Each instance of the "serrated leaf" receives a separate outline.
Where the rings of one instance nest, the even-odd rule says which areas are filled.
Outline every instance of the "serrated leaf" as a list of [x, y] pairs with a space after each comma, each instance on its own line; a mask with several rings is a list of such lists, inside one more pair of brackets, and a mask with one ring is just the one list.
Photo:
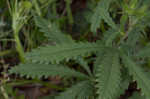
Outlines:
[[91, 71], [88, 65], [88, 61], [87, 63], [82, 57], [78, 57], [76, 60], [86, 71], [91, 77], [92, 75]]
[[74, 85], [70, 88], [69, 88], [65, 91], [59, 94], [61, 95], [57, 96], [56, 97], [55, 99], [90, 99], [91, 96], [93, 96], [93, 90], [94, 88], [91, 82], [89, 81], [84, 81], [80, 82], [75, 85]]
[[59, 44], [55, 46], [40, 47], [40, 48], [34, 50], [26, 55], [27, 59], [35, 61], [51, 62], [55, 63], [54, 62], [58, 63], [63, 60], [68, 60], [72, 58], [74, 59], [78, 57], [79, 56], [88, 56], [88, 54], [92, 53], [90, 52], [95, 52], [99, 51], [104, 48], [103, 47], [102, 45], [98, 45], [97, 43], [91, 43], [85, 42], [87, 43], [74, 43], [68, 44], [68, 43], [63, 44]]
[[101, 63], [104, 56], [106, 52], [105, 53], [105, 49], [104, 51], [99, 51], [97, 54], [97, 56], [94, 63], [94, 67], [93, 71], [94, 75], [97, 73], [97, 69]]
[[45, 64], [31, 63], [27, 63], [25, 64], [21, 64], [10, 69], [9, 72], [11, 74], [13, 73], [28, 77], [29, 79], [29, 77], [34, 78], [40, 78], [44, 76], [46, 78], [50, 76], [54, 76], [67, 77], [73, 77], [84, 78], [88, 78], [88, 76], [87, 76], [82, 73], [81, 73], [69, 68], [62, 65], [49, 64]]
[[146, 98], [147, 99], [149, 99], [150, 95], [150, 92], [149, 94], [150, 90], [150, 85], [149, 87], [150, 83], [150, 80], [148, 76], [147, 77], [145, 73], [144, 75], [144, 72], [141, 67], [136, 64], [136, 63], [131, 60], [131, 58], [123, 54], [122, 55], [122, 60], [126, 67], [128, 68], [130, 75], [133, 75], [133, 79], [137, 81], [138, 87], [139, 88], [141, 88], [143, 94], [145, 94]]
[[37, 17], [33, 18], [35, 19], [35, 22], [38, 27], [39, 27], [41, 32], [45, 33], [46, 36], [51, 40], [57, 43], [63, 43], [61, 42], [66, 43], [70, 43], [74, 42], [71, 37], [68, 36], [62, 32], [60, 30], [56, 24], [51, 22], [48, 20], [44, 19], [40, 17], [35, 16]]
[[110, 3], [114, 0], [100, 0], [97, 6], [93, 15], [91, 19], [91, 31], [95, 33], [96, 33], [97, 29], [99, 26], [102, 20], [102, 19], [109, 25], [113, 28], [116, 28], [116, 26], [109, 14], [108, 10]]
[[129, 30], [128, 37], [128, 38], [126, 42], [128, 45], [135, 46], [135, 45], [139, 40], [141, 36], [140, 29], [138, 28], [133, 28], [130, 32]]
[[106, 46], [112, 46], [112, 44], [114, 40], [120, 33], [116, 30], [111, 28], [112, 29], [107, 30], [109, 31], [104, 32], [104, 36], [103, 40], [104, 40]]
[[138, 51], [136, 54], [136, 57], [141, 58], [143, 58], [150, 57], [150, 45], [148, 45]]
[[98, 90], [97, 89], [98, 99], [111, 99], [116, 96], [118, 92], [117, 90], [119, 89], [119, 85], [121, 80], [120, 77], [121, 75], [120, 70], [120, 66], [118, 53], [115, 53], [117, 52], [111, 50], [111, 51], [110, 53], [110, 49], [109, 52], [107, 52], [104, 56], [102, 61], [100, 65], [99, 63], [99, 67], [97, 67], [97, 71], [96, 76], [97, 77], [96, 81], [98, 82], [97, 86]]

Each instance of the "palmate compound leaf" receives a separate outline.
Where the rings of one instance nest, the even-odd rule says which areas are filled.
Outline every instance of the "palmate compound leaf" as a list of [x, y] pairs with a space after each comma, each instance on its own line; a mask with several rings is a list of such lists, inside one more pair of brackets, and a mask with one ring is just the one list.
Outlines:
[[[106, 51], [102, 60], [98, 60], [100, 61], [100, 64], [96, 64], [99, 65], [95, 67], [97, 67], [96, 75], [97, 79], [96, 78], [97, 83], [98, 83], [96, 87], [98, 88], [97, 92], [98, 96], [98, 99], [114, 99], [114, 96], [115, 98], [117, 94], [120, 87], [119, 87], [121, 79], [120, 78], [121, 75], [120, 70], [119, 56], [117, 52], [114, 50], [113, 49]], [[101, 59], [100, 57], [99, 59]]]
[[97, 6], [93, 15], [91, 19], [91, 31], [95, 33], [96, 33], [96, 31], [100, 24], [103, 19], [107, 24], [113, 28], [116, 28], [116, 25], [113, 21], [109, 14], [108, 9], [111, 2], [115, 0], [100, 0]]
[[146, 97], [146, 99], [149, 99], [150, 95], [150, 85], [149, 87], [150, 83], [150, 77], [147, 76], [144, 72], [141, 67], [136, 64], [136, 63], [132, 61], [130, 57], [125, 55], [125, 54], [122, 53], [121, 56], [122, 56], [122, 60], [125, 66], [128, 68], [130, 75], [133, 75], [133, 79], [137, 81], [138, 88], [141, 88], [142, 92]]
[[61, 93], [60, 94], [60, 95], [55, 97], [55, 99], [91, 99], [92, 95], [93, 97], [94, 89], [93, 85], [94, 87], [93, 83], [87, 80], [83, 81], [82, 81], [74, 85], [70, 88], [69, 88], [65, 91]]
[[103, 46], [99, 44], [95, 43], [87, 43], [89, 42], [84, 43], [80, 42], [81, 43], [73, 43], [58, 44], [55, 46], [48, 46], [39, 48], [34, 50], [26, 55], [27, 59], [35, 61], [46, 62], [58, 63], [63, 60], [65, 59], [68, 60], [72, 58], [77, 58], [79, 56], [87, 56], [92, 52], [96, 52], [101, 50], [102, 48], [103, 50]]
[[10, 69], [9, 72], [11, 74], [13, 73], [18, 74], [22, 76], [24, 76], [34, 78], [39, 78], [44, 77], [46, 78], [50, 76], [54, 76], [67, 77], [73, 77], [84, 78], [88, 78], [88, 76], [87, 76], [82, 73], [76, 71], [67, 67], [66, 65], [66, 67], [62, 65], [50, 64], [46, 64], [30, 63], [24, 63], [26, 64], [21, 64]]

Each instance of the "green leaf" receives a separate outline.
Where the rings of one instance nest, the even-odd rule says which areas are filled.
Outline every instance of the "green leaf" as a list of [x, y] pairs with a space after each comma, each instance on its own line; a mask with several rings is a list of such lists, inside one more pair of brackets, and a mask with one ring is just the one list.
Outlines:
[[128, 37], [128, 38], [126, 42], [127, 44], [135, 47], [136, 43], [140, 40], [141, 34], [141, 29], [140, 29], [137, 27], [133, 28], [130, 32], [129, 30]]
[[23, 1], [22, 0], [21, 5], [24, 9], [29, 9], [30, 10], [32, 6], [31, 2], [27, 1]]
[[128, 98], [131, 99], [145, 99], [145, 97], [140, 95], [140, 93], [136, 92], [134, 92], [132, 96]]
[[132, 77], [129, 75], [128, 70], [128, 69], [123, 66], [122, 65], [121, 72], [121, 77], [122, 79], [121, 80], [119, 93], [121, 94], [125, 94], [124, 93], [128, 88], [131, 81], [132, 83]]
[[93, 15], [91, 19], [91, 31], [95, 33], [96, 33], [97, 29], [97, 27], [98, 29], [100, 24], [102, 20], [102, 19], [109, 25], [113, 28], [116, 28], [116, 26], [109, 14], [108, 10], [110, 3], [114, 0], [100, 0], [97, 6]]
[[136, 55], [136, 57], [140, 58], [144, 58], [148, 57], [149, 59], [150, 55], [150, 45], [148, 45], [138, 51]]
[[150, 95], [150, 88], [149, 84], [150, 86], [150, 81], [149, 77], [145, 74], [141, 67], [139, 66], [134, 62], [130, 59], [131, 58], [123, 54], [122, 55], [122, 60], [126, 67], [128, 68], [130, 75], [133, 75], [133, 79], [137, 81], [138, 87], [139, 88], [141, 88], [143, 94], [145, 94], [146, 98], [147, 99], [149, 99]]
[[35, 22], [38, 27], [39, 27], [41, 32], [45, 33], [45, 37], [46, 36], [51, 40], [57, 43], [63, 43], [61, 42], [66, 43], [70, 43], [74, 42], [71, 37], [67, 36], [66, 34], [62, 33], [56, 24], [51, 22], [48, 20], [44, 19], [40, 17], [35, 16], [37, 17], [33, 18], [35, 19]]
[[92, 74], [88, 64], [89, 63], [85, 61], [82, 57], [78, 57], [76, 60], [86, 71], [91, 77], [92, 75]]
[[101, 63], [97, 68], [97, 70], [96, 77], [97, 77], [96, 81], [98, 82], [97, 86], [98, 90], [97, 89], [98, 99], [111, 99], [117, 95], [121, 79], [120, 78], [121, 75], [120, 70], [119, 56], [117, 52], [113, 50], [110, 51], [109, 49], [106, 54], [105, 54]]
[[112, 29], [107, 30], [109, 31], [104, 32], [104, 36], [103, 40], [104, 40], [106, 46], [112, 46], [112, 44], [113, 42], [120, 33], [120, 32], [117, 31], [117, 30], [110, 28]]
[[80, 82], [75, 85], [74, 85], [70, 88], [69, 88], [65, 91], [59, 94], [61, 95], [57, 96], [56, 97], [55, 99], [90, 99], [91, 96], [93, 96], [93, 92], [94, 88], [91, 82], [89, 81], [84, 81]]
[[81, 43], [75, 43], [69, 44], [67, 43], [63, 44], [59, 44], [55, 46], [40, 47], [40, 48], [34, 50], [26, 55], [27, 59], [35, 61], [46, 62], [51, 62], [55, 63], [54, 62], [58, 63], [63, 60], [65, 59], [68, 60], [72, 58], [74, 59], [78, 57], [79, 56], [87, 56], [92, 53], [90, 52], [95, 52], [99, 51], [103, 48], [102, 45], [98, 45], [97, 43], [87, 43], [89, 42], [84, 43], [80, 42]]
[[18, 74], [22, 76], [25, 76], [29, 78], [29, 77], [34, 78], [40, 78], [44, 76], [46, 78], [50, 76], [54, 76], [67, 77], [74, 77], [83, 78], [87, 78], [89, 77], [81, 73], [67, 67], [61, 65], [49, 64], [45, 64], [31, 63], [27, 63], [25, 64], [21, 64], [10, 69], [9, 72], [11, 74], [13, 73]]
[[100, 51], [98, 52], [94, 63], [94, 67], [93, 71], [94, 75], [97, 73], [97, 69], [103, 60], [103, 58], [106, 52], [105, 53], [106, 50], [102, 51]]

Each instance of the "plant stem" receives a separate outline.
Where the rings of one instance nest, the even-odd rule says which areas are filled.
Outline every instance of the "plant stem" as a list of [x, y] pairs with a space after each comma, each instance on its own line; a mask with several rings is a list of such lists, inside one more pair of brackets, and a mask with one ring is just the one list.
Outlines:
[[71, 6], [71, 0], [65, 0], [66, 2], [66, 6], [67, 14], [69, 19], [69, 23], [71, 24], [75, 23], [73, 21], [72, 11], [71, 10], [70, 4]]
[[14, 32], [14, 36], [16, 43], [16, 49], [19, 55], [19, 57], [22, 63], [23, 62], [24, 64], [25, 60], [24, 55], [24, 51], [21, 43], [19, 38], [18, 33]]
[[9, 99], [9, 97], [5, 90], [3, 86], [0, 86], [0, 91], [1, 89], [2, 95], [3, 95], [5, 99]]
[[[120, 45], [120, 44], [124, 42], [124, 40], [128, 37], [129, 33], [132, 29], [133, 24], [132, 24], [130, 16], [129, 17], [128, 30], [126, 31], [125, 32], [124, 36], [122, 38], [119, 42], [118, 44]], [[127, 21], [127, 20], [126, 19], [126, 21]], [[124, 30], [125, 30], [125, 29], [124, 28]]]

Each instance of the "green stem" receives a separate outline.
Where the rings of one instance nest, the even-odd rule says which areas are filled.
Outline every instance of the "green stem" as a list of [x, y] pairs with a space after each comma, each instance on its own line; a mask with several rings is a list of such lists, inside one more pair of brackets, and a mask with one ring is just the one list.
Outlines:
[[16, 49], [19, 55], [19, 57], [22, 63], [23, 62], [24, 64], [25, 60], [24, 55], [24, 51], [21, 43], [19, 38], [18, 33], [14, 33], [14, 37], [16, 42]]
[[0, 89], [3, 95], [4, 99], [9, 99], [9, 97], [6, 91], [3, 86], [0, 86]]
[[66, 0], [66, 6], [67, 14], [69, 19], [69, 23], [72, 24], [74, 23], [72, 13], [70, 5], [71, 5], [71, 0]]

